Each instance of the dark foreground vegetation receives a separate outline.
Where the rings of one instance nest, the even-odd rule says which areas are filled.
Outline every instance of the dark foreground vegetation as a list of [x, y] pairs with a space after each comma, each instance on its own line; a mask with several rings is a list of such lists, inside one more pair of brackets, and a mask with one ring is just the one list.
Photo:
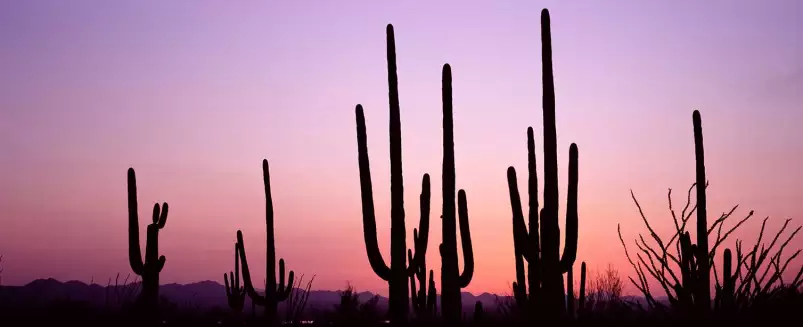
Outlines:
[[[638, 298], [622, 296], [623, 281], [613, 268], [591, 275], [582, 259], [576, 266], [578, 241], [578, 183], [579, 148], [573, 142], [569, 147], [568, 178], [564, 230], [560, 231], [557, 130], [555, 122], [555, 94], [552, 66], [552, 48], [549, 12], [541, 12], [543, 108], [543, 199], [538, 198], [539, 182], [533, 128], [527, 128], [527, 218], [526, 222], [515, 167], [507, 169], [516, 273], [510, 296], [498, 296], [493, 303], [464, 303], [461, 290], [471, 283], [474, 267], [467, 192], [456, 188], [452, 95], [452, 68], [445, 63], [442, 73], [443, 131], [442, 201], [442, 242], [436, 249], [441, 258], [441, 281], [436, 281], [426, 266], [430, 217], [430, 175], [425, 173], [421, 182], [419, 227], [413, 230], [414, 245], [409, 250], [406, 243], [400, 112], [393, 26], [387, 26], [387, 54], [390, 116], [391, 232], [389, 263], [379, 251], [364, 109], [360, 104], [355, 109], [364, 237], [367, 256], [375, 275], [388, 283], [387, 305], [381, 307], [378, 295], [363, 301], [351, 287], [339, 293], [339, 303], [326, 307], [308, 306], [313, 278], [298, 277], [279, 258], [277, 277], [273, 204], [268, 160], [262, 162], [266, 207], [266, 279], [262, 287], [253, 283], [241, 231], [236, 232], [233, 270], [224, 273], [226, 306], [208, 310], [186, 309], [160, 295], [159, 275], [167, 260], [159, 254], [159, 231], [167, 226], [168, 204], [155, 204], [146, 237], [144, 258], [141, 253], [138, 229], [139, 220], [135, 171], [128, 170], [129, 256], [132, 271], [139, 276], [134, 288], [113, 287], [114, 300], [101, 307], [65, 299], [31, 307], [12, 298], [0, 299], [0, 321], [5, 326], [58, 325], [115, 325], [120, 326], [167, 325], [216, 326], [304, 324], [350, 326], [393, 324], [398, 325], [564, 325], [635, 324], [639, 325], [720, 324], [737, 325], [786, 321], [799, 324], [803, 302], [803, 267], [790, 265], [801, 251], [786, 249], [801, 228], [790, 227], [789, 219], [778, 232], [765, 231], [766, 218], [755, 243], [729, 242], [728, 237], [753, 215], [752, 211], [733, 224], [730, 219], [738, 207], [710, 222], [708, 216], [702, 120], [699, 111], [692, 112], [696, 180], [689, 189], [685, 206], [677, 215], [669, 191], [669, 208], [676, 229], [671, 235], [659, 236], [642, 213], [647, 236], [638, 235], [629, 247], [620, 227], [618, 236], [635, 275], [627, 279], [643, 294]], [[462, 270], [458, 263], [458, 232], [462, 250]], [[633, 199], [641, 214], [640, 205], [633, 194]]]

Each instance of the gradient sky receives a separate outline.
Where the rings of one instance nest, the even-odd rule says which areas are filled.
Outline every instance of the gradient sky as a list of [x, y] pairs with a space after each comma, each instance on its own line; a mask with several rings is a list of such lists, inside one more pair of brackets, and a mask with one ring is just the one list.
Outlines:
[[[256, 280], [264, 277], [264, 201], [260, 169], [263, 157], [270, 160], [274, 198], [277, 254], [298, 274], [317, 274], [314, 289], [338, 289], [350, 281], [359, 289], [387, 293], [387, 285], [371, 271], [363, 246], [354, 105], [365, 106], [381, 251], [389, 255], [388, 119], [385, 24], [394, 23], [397, 43], [409, 246], [417, 219], [421, 174], [432, 174], [433, 204], [430, 244], [440, 244], [441, 104], [441, 66], [448, 62], [453, 68], [457, 186], [467, 191], [476, 267], [468, 292], [507, 292], [514, 275], [511, 218], [505, 171], [515, 165], [522, 193], [526, 177], [526, 127], [535, 127], [539, 169], [542, 165], [539, 9], [549, 7], [552, 17], [561, 199], [564, 208], [568, 146], [572, 141], [579, 145], [579, 257], [593, 269], [612, 263], [625, 276], [632, 274], [616, 234], [617, 222], [628, 240], [645, 230], [628, 191], [632, 189], [659, 231], [668, 232], [672, 224], [666, 205], [667, 188], [675, 189], [679, 206], [694, 178], [692, 110], [701, 110], [705, 137], [710, 219], [738, 203], [737, 217], [754, 208], [757, 218], [737, 235], [753, 242], [762, 217], [771, 216], [771, 232], [787, 217], [802, 225], [803, 141], [799, 126], [803, 113], [803, 1], [785, 1], [406, 1], [402, 3], [383, 1], [36, 1], [0, 2], [0, 242], [4, 284], [21, 284], [43, 277], [104, 283], [111, 276], [130, 273], [127, 255], [126, 169], [137, 169], [142, 235], [154, 201], [169, 201], [171, 211], [159, 251], [167, 257], [162, 283], [219, 280], [231, 268], [236, 229], [244, 230]], [[428, 267], [441, 270], [437, 247], [430, 246]], [[791, 246], [803, 248], [801, 236]]]

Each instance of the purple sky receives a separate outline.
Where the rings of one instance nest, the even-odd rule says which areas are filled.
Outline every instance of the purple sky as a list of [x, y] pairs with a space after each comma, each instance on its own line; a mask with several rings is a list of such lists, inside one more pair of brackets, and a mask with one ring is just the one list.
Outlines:
[[[625, 275], [631, 274], [615, 232], [619, 222], [627, 239], [644, 229], [628, 191], [632, 188], [661, 232], [672, 226], [666, 207], [666, 188], [674, 188], [679, 203], [695, 178], [691, 111], [698, 108], [703, 116], [711, 217], [740, 203], [739, 217], [754, 208], [758, 217], [737, 235], [752, 243], [762, 218], [771, 215], [771, 231], [789, 216], [795, 226], [802, 224], [803, 145], [799, 126], [803, 116], [803, 1], [440, 1], [436, 4], [424, 1], [318, 1], [80, 1], [68, 1], [7, 1], [0, 3], [0, 245], [4, 284], [22, 284], [42, 277], [103, 281], [119, 272], [128, 274], [125, 169], [135, 167], [138, 175], [140, 212], [148, 214], [154, 201], [170, 202], [170, 218], [159, 242], [167, 261], [161, 282], [220, 281], [222, 273], [231, 269], [235, 231], [243, 228], [255, 267], [264, 267], [264, 209], [260, 163], [266, 157], [271, 163], [276, 221], [277, 252], [296, 273], [317, 274], [315, 288], [340, 288], [349, 280], [360, 290], [388, 291], [369, 267], [362, 238], [354, 111], [357, 102], [365, 106], [381, 250], [389, 255], [388, 125], [385, 24], [394, 23], [397, 42], [409, 239], [416, 224], [421, 174], [432, 173], [433, 211], [430, 244], [440, 244], [441, 103], [440, 74], [444, 62], [453, 65], [457, 186], [467, 190], [477, 271], [468, 291], [507, 292], [514, 273], [506, 167], [516, 166], [522, 188], [526, 179], [526, 127], [535, 127], [541, 168], [541, 125], [540, 8], [550, 8], [552, 19], [562, 208], [564, 204], [568, 145], [576, 141], [580, 150], [580, 240], [578, 257], [594, 268], [613, 263]], [[441, 258], [430, 249], [427, 262], [438, 273]], [[264, 269], [254, 269], [254, 278], [262, 280]], [[143, 240], [147, 214], [140, 219]], [[801, 236], [791, 246], [803, 248]]]

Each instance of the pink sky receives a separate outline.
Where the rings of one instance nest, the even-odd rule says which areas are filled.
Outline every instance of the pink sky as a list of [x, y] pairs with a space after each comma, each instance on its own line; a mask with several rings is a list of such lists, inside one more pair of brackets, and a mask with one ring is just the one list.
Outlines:
[[[526, 176], [526, 127], [536, 128], [538, 165], [542, 166], [539, 10], [549, 7], [552, 18], [561, 198], [564, 209], [569, 143], [579, 145], [579, 260], [586, 260], [591, 268], [614, 264], [624, 276], [631, 275], [615, 231], [619, 222], [627, 239], [644, 229], [628, 191], [633, 188], [649, 218], [665, 233], [672, 226], [666, 205], [666, 188], [675, 188], [678, 203], [694, 179], [692, 111], [699, 108], [703, 118], [709, 186], [709, 222], [736, 203], [739, 217], [754, 208], [758, 217], [737, 235], [753, 241], [762, 217], [771, 216], [773, 232], [787, 216], [802, 225], [803, 145], [799, 125], [803, 118], [803, 3], [795, 1], [629, 1], [457, 1], [388, 3], [373, 1], [283, 2], [143, 1], [14, 1], [0, 3], [0, 240], [4, 284], [23, 284], [40, 277], [99, 281], [130, 272], [127, 255], [126, 169], [137, 169], [141, 213], [149, 213], [153, 202], [169, 201], [170, 216], [159, 243], [167, 260], [162, 283], [219, 280], [231, 268], [236, 229], [243, 229], [254, 267], [264, 267], [264, 202], [260, 168], [263, 157], [270, 161], [274, 197], [277, 254], [298, 274], [317, 274], [314, 289], [338, 289], [350, 281], [359, 289], [387, 293], [387, 286], [370, 269], [362, 237], [354, 105], [365, 106], [380, 248], [387, 257], [389, 248], [388, 123], [385, 24], [394, 23], [397, 43], [409, 246], [416, 225], [421, 174], [433, 175], [431, 245], [440, 243], [441, 106], [440, 67], [448, 61], [453, 70], [457, 187], [467, 191], [476, 267], [468, 292], [507, 292], [514, 275], [511, 217], [506, 180], [507, 166], [516, 166], [523, 195]], [[430, 247], [427, 263], [439, 273], [441, 257]], [[255, 279], [262, 280], [264, 268], [252, 270]], [[143, 241], [147, 215], [140, 218]], [[790, 246], [803, 248], [803, 236]]]

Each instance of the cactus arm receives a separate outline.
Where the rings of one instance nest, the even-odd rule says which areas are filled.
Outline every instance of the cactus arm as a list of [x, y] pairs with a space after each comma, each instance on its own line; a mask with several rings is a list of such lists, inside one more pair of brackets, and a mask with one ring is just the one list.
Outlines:
[[157, 272], [161, 272], [163, 269], [165, 265], [166, 261], [166, 257], [163, 255], [161, 255], [158, 259], [156, 263], [155, 271]]
[[[518, 306], [522, 309], [527, 298], [525, 279], [524, 257], [530, 262], [535, 259], [527, 255], [529, 249], [527, 245], [529, 238], [527, 232], [521, 207], [521, 203], [518, 191], [516, 174], [514, 167], [509, 167], [507, 173], [508, 182], [513, 219], [514, 250], [516, 273], [516, 282], [513, 282], [513, 287], [514, 297]], [[538, 255], [536, 252], [535, 256], [536, 260]]]
[[285, 272], [285, 267], [284, 260], [280, 258], [279, 263], [279, 277], [280, 279], [278, 287], [277, 301], [283, 301], [287, 299], [291, 294], [294, 282], [294, 272], [291, 270], [288, 274], [287, 284], [285, 284], [285, 278], [284, 280]]
[[696, 172], [697, 194], [697, 247], [699, 248], [697, 261], [699, 273], [699, 280], [702, 285], [698, 285], [698, 292], [697, 296], [701, 300], [700, 307], [702, 311], [710, 311], [710, 292], [709, 257], [708, 234], [706, 196], [705, 187], [699, 187], [706, 184], [703, 137], [701, 123], [700, 111], [694, 110], [693, 115], [694, 138], [695, 144]]
[[581, 264], [581, 271], [579, 291], [579, 299], [578, 312], [583, 313], [586, 308], [585, 302], [586, 296], [585, 291], [586, 293], [586, 263], [583, 261]]
[[517, 185], [517, 180], [515, 168], [511, 166], [507, 171], [507, 175], [513, 220], [514, 248], [518, 255], [524, 256], [527, 260], [531, 260], [527, 245], [527, 241], [529, 237], [525, 223], [521, 206], [521, 202]]
[[462, 273], [459, 275], [458, 282], [460, 288], [464, 288], [468, 286], [473, 276], [474, 270], [474, 260], [470, 232], [468, 212], [466, 196], [465, 191], [461, 189], [458, 193], [458, 209], [459, 223], [463, 253], [464, 268]]
[[573, 317], [575, 300], [574, 296], [573, 273], [573, 266], [570, 266], [566, 273], [566, 291], [567, 313], [568, 317]]
[[[529, 211], [529, 239], [531, 243], [526, 249], [532, 248], [536, 253], [534, 258], [529, 257], [531, 251], [527, 250], [522, 252], [528, 259], [531, 264], [534, 263], [536, 270], [540, 269], [540, 261], [539, 218], [538, 185], [534, 137], [532, 127], [528, 127], [527, 133], [528, 143], [528, 189]], [[535, 274], [540, 281], [539, 274]]]
[[415, 256], [409, 258], [410, 264], [408, 268], [408, 274], [414, 274], [416, 270], [416, 266], [420, 266], [425, 260], [428, 242], [430, 207], [430, 200], [431, 196], [430, 189], [430, 179], [429, 174], [424, 174], [422, 181], [422, 191], [420, 197], [420, 218], [418, 231], [420, 231], [419, 235], [414, 228], [414, 240]]
[[429, 313], [433, 315], [435, 314], [436, 296], [436, 286], [434, 276], [434, 271], [430, 269], [429, 274], [429, 285], [427, 297], [427, 306], [426, 308]]
[[168, 204], [164, 201], [161, 208], [161, 212], [157, 219], [156, 220], [157, 216], [154, 216], [154, 224], [156, 224], [159, 229], [161, 229], [165, 227], [168, 214], [168, 208], [169, 210]]
[[242, 266], [242, 277], [244, 285], [245, 291], [255, 304], [260, 306], [264, 306], [267, 302], [265, 297], [258, 294], [254, 288], [251, 280], [250, 271], [248, 267], [246, 252], [244, 248], [244, 242], [243, 237], [241, 231], [237, 230], [237, 245], [239, 249], [239, 253], [240, 259]]
[[[229, 275], [228, 275], [224, 273], [224, 285], [226, 294], [229, 299], [229, 301], [231, 301], [232, 293], [229, 284]], [[231, 271], [230, 274], [232, 274]]]
[[374, 272], [382, 279], [386, 281], [390, 280], [390, 269], [383, 258], [379, 250], [378, 246], [375, 215], [370, 168], [367, 146], [367, 136], [363, 109], [361, 105], [357, 105], [355, 110], [356, 114], [358, 141], [358, 154], [361, 189], [363, 221], [363, 231], [365, 244], [369, 262]]
[[129, 235], [129, 259], [130, 265], [135, 274], [144, 275], [144, 264], [141, 255], [139, 240], [138, 212], [137, 189], [135, 172], [133, 168], [129, 168], [127, 173], [128, 201], [129, 223], [128, 229]]
[[570, 147], [569, 172], [569, 182], [567, 195], [566, 226], [566, 239], [564, 243], [564, 249], [560, 263], [562, 272], [566, 272], [571, 269], [576, 259], [578, 236], [578, 210], [577, 206], [578, 188], [578, 150], [576, 144], [572, 143]]
[[240, 282], [239, 261], [239, 250], [237, 246], [237, 244], [235, 244], [234, 261], [234, 273], [231, 279], [233, 283], [233, 287], [239, 292], [241, 288], [240, 287]]
[[276, 291], [277, 291], [278, 296], [281, 297], [285, 290], [285, 264], [284, 260], [280, 258], [279, 261], [279, 279]]
[[288, 274], [288, 283], [285, 287], [283, 292], [279, 293], [277, 301], [282, 301], [287, 300], [290, 296], [292, 292], [293, 288], [294, 276], [294, 272], [291, 270]]
[[[412, 274], [408, 274], [410, 283], [410, 287], [411, 299], [414, 310], [418, 313], [420, 302], [419, 304], [418, 297], [416, 291], [415, 279], [418, 274], [413, 272]], [[413, 263], [413, 258], [412, 251], [408, 249], [407, 254], [408, 260]], [[418, 267], [414, 265], [410, 267]]]

